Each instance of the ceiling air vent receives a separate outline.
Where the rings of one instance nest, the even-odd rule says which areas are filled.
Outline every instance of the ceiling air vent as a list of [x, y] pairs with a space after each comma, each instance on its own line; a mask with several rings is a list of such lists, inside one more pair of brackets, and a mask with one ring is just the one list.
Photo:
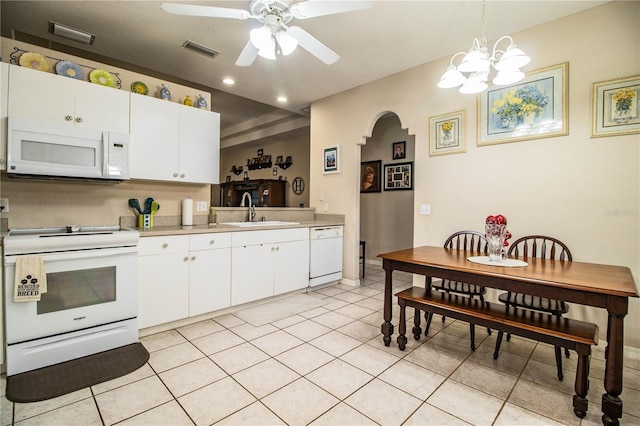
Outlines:
[[213, 59], [220, 53], [208, 47], [207, 47], [189, 40], [188, 40], [183, 43], [182, 47], [189, 50]]

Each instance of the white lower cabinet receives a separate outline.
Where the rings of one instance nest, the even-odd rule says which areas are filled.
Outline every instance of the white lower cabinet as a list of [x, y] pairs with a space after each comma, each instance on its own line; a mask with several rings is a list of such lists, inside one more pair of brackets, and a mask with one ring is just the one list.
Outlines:
[[236, 305], [307, 287], [309, 276], [309, 235], [308, 228], [296, 228], [292, 229], [237, 232], [232, 234], [232, 267], [231, 304]]
[[144, 328], [210, 312], [230, 306], [230, 279], [231, 263], [230, 234], [225, 233], [147, 237], [139, 239], [139, 327]]

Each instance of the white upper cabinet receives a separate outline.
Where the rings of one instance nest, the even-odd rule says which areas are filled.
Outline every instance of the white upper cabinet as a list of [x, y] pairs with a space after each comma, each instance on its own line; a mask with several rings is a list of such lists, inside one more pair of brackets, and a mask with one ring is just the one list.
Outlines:
[[17, 66], [11, 66], [9, 79], [8, 110], [8, 116], [25, 117], [74, 126], [80, 126], [103, 130], [111, 130], [129, 134], [129, 92], [54, 74]]
[[6, 170], [6, 154], [7, 132], [7, 119], [8, 115], [7, 113], [8, 101], [8, 81], [9, 65], [5, 62], [1, 62], [0, 65], [0, 170]]
[[219, 182], [220, 115], [216, 113], [142, 95], [131, 94], [131, 149], [132, 157], [131, 178], [212, 184]]

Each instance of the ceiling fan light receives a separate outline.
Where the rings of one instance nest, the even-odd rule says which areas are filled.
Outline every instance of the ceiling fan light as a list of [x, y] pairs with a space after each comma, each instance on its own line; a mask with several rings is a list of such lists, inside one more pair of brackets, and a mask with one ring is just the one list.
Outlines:
[[495, 64], [495, 68], [499, 71], [511, 70], [515, 70], [520, 68], [528, 64], [531, 60], [517, 45], [511, 44], [507, 49], [505, 53], [501, 56], [499, 61]]
[[515, 83], [521, 80], [525, 77], [525, 73], [524, 73], [518, 69], [514, 70], [504, 71], [499, 71], [496, 76], [492, 81], [495, 85], [507, 85]]
[[286, 32], [281, 30], [278, 34], [278, 42], [280, 46], [283, 55], [287, 56], [293, 52], [296, 48], [298, 44], [298, 41]]
[[489, 71], [490, 64], [488, 51], [486, 47], [482, 47], [478, 49], [473, 48], [467, 53], [458, 67], [458, 70], [462, 72], [480, 72]]
[[252, 43], [257, 49], [261, 50], [266, 49], [273, 45], [272, 32], [267, 26], [265, 26], [251, 30], [250, 35], [250, 39]]
[[441, 78], [437, 85], [438, 87], [443, 88], [451, 88], [459, 86], [466, 81], [466, 77], [452, 65], [450, 65]]
[[267, 48], [261, 49], [258, 51], [258, 55], [266, 59], [274, 60], [276, 59], [275, 48], [275, 44], [273, 44], [273, 45]]

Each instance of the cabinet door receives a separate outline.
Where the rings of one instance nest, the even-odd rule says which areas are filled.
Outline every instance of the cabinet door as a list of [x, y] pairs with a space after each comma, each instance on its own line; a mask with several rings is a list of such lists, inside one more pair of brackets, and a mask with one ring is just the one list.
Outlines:
[[[11, 66], [9, 84], [9, 116], [27, 117], [54, 122], [60, 124], [74, 125], [75, 111], [74, 88], [73, 83], [79, 84], [84, 82], [79, 82], [72, 79], [53, 74], [18, 66]], [[84, 81], [85, 86], [89, 84]]]
[[129, 133], [130, 129], [130, 94], [126, 91], [71, 79], [58, 76], [61, 79], [68, 80], [73, 84], [75, 91], [75, 125], [102, 130], [110, 130], [125, 133]]
[[140, 329], [188, 317], [188, 283], [189, 263], [188, 252], [146, 256], [139, 256], [139, 309], [138, 322]]
[[178, 104], [171, 102], [158, 100], [147, 96], [131, 94], [131, 178], [173, 181], [179, 181], [178, 159], [179, 153], [179, 119]]
[[268, 297], [273, 296], [273, 255], [271, 250], [274, 245], [251, 245], [247, 246], [232, 247], [232, 280], [231, 301], [232, 305], [236, 305]]
[[180, 149], [179, 160], [180, 180], [185, 182], [215, 184], [219, 183], [219, 159], [220, 143], [219, 124], [220, 118], [218, 113], [212, 112], [191, 107], [180, 107]]
[[302, 289], [307, 287], [309, 283], [309, 241], [295, 241], [275, 244], [276, 250], [274, 258], [274, 294], [276, 295], [296, 290]]
[[6, 170], [6, 154], [7, 132], [7, 121], [8, 113], [7, 109], [8, 103], [8, 84], [9, 80], [8, 76], [9, 72], [9, 65], [5, 62], [0, 62], [0, 170]]
[[202, 314], [229, 307], [231, 303], [231, 248], [220, 249], [191, 252], [189, 278], [190, 285], [189, 290], [189, 316], [193, 316]]

